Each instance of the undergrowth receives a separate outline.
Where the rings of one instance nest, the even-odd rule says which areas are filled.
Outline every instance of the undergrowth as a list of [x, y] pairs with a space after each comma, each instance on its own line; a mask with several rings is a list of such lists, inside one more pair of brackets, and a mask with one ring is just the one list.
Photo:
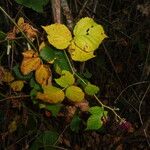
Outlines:
[[[62, 0], [61, 2], [57, 0], [48, 1], [48, 0], [35, 3], [29, 3], [25, 1], [15, 0], [12, 2], [5, 0], [0, 2], [0, 16], [1, 20], [0, 25], [0, 113], [1, 149], [29, 149], [33, 150], [44, 149], [124, 149], [128, 148], [146, 149], [150, 146], [149, 127], [150, 119], [149, 108], [149, 90], [150, 86], [149, 77], [150, 70], [149, 61], [150, 54], [148, 21], [150, 5], [148, 1], [122, 1], [116, 0], [108, 1], [88, 0], [82, 1], [78, 0], [70, 1]], [[56, 22], [60, 24], [54, 35], [60, 36], [62, 30], [63, 35], [58, 43], [52, 42], [55, 36], [51, 38], [52, 33], [55, 29]], [[87, 48], [83, 50], [85, 38], [81, 37], [81, 32], [85, 29], [87, 25], [86, 34], [91, 39], [86, 44]], [[98, 37], [100, 32], [108, 36], [99, 41]], [[92, 31], [95, 26], [102, 27], [103, 30]], [[79, 22], [83, 19], [85, 19], [82, 24], [86, 25], [83, 30]], [[86, 19], [91, 19], [90, 28], [86, 23]], [[51, 24], [55, 27], [51, 30]], [[72, 49], [78, 54], [74, 54]]]

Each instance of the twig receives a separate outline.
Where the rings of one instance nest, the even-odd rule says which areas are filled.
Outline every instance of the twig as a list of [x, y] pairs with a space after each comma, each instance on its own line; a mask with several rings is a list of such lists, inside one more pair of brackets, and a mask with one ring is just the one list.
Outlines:
[[3, 101], [11, 99], [16, 99], [23, 98], [27, 98], [31, 96], [29, 95], [21, 95], [19, 96], [13, 96], [7, 97], [3, 99], [0, 100], [0, 102]]
[[140, 82], [134, 83], [130, 85], [125, 88], [124, 87], [124, 91], [123, 89], [122, 91], [119, 95], [114, 101], [115, 104], [119, 99], [122, 94], [129, 88], [133, 86], [141, 84], [150, 83], [150, 81], [144, 81]]
[[59, 0], [51, 0], [52, 9], [53, 13], [53, 18], [55, 23], [61, 23], [61, 4], [60, 6], [61, 1]]
[[8, 13], [0, 6], [0, 9], [10, 20], [19, 30], [28, 42], [34, 49], [34, 50], [38, 51], [34, 45], [31, 41], [24, 33], [14, 20], [10, 17]]
[[115, 68], [115, 66], [109, 53], [107, 49], [104, 44], [102, 44], [106, 54], [114, 70], [119, 82], [122, 88], [123, 86], [123, 85], [119, 77]]
[[[143, 125], [143, 122], [141, 114], [141, 107], [146, 95], [147, 95], [148, 92], [150, 88], [150, 84], [149, 84], [140, 102], [138, 112], [139, 110], [139, 118], [142, 125]], [[147, 140], [147, 142], [150, 148], [150, 140], [149, 142], [148, 137], [145, 129], [143, 129], [145, 137]]]
[[67, 22], [67, 25], [71, 31], [73, 27], [73, 19], [71, 11], [66, 0], [61, 0], [61, 6], [63, 10], [63, 12], [66, 18]]

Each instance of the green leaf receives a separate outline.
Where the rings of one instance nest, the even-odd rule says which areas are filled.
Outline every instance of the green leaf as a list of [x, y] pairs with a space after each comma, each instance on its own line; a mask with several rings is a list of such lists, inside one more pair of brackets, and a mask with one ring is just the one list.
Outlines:
[[31, 78], [29, 85], [30, 83], [30, 87], [31, 87], [37, 90], [38, 91], [40, 91], [42, 89], [40, 85], [40, 84], [37, 83], [34, 78]]
[[61, 109], [63, 105], [62, 104], [58, 104], [50, 105], [47, 104], [45, 108], [50, 111], [51, 111], [52, 115], [52, 116], [57, 117], [57, 116]]
[[48, 0], [15, 0], [17, 3], [29, 8], [31, 8], [36, 11], [39, 12], [43, 12], [43, 6], [44, 6], [50, 1]]
[[2, 31], [0, 31], [0, 40], [5, 40], [6, 36], [6, 34]]
[[60, 71], [56, 73], [61, 74], [62, 69], [63, 70], [66, 70], [71, 72], [70, 66], [63, 51], [58, 50], [54, 50], [56, 58], [54, 62], [54, 67], [56, 72], [57, 71], [58, 67]]
[[91, 95], [91, 96], [97, 94], [99, 91], [99, 87], [98, 87], [95, 85], [88, 83], [84, 90], [85, 90], [86, 94]]
[[37, 90], [33, 88], [30, 92], [30, 96], [33, 103], [33, 104], [37, 104], [38, 102], [36, 98], [37, 93], [38, 91]]
[[52, 131], [46, 131], [42, 133], [41, 133], [33, 143], [29, 149], [30, 150], [38, 150], [42, 148], [42, 149], [47, 150], [54, 150], [53, 145], [57, 140], [59, 136], [60, 135], [56, 132]]
[[80, 120], [79, 116], [74, 116], [74, 117], [71, 122], [70, 127], [72, 131], [77, 132], [78, 132], [80, 128], [81, 118]]
[[87, 126], [86, 130], [97, 130], [101, 128], [103, 124], [102, 120], [101, 122], [101, 117], [100, 116], [95, 114], [96, 115], [92, 115], [88, 118], [87, 122]]
[[75, 80], [74, 75], [73, 77], [73, 73], [72, 75], [69, 71], [63, 70], [61, 73], [61, 77], [57, 79], [55, 79], [55, 82], [62, 87], [66, 88], [67, 87], [73, 84], [74, 84]]
[[84, 93], [81, 88], [80, 88], [76, 86], [71, 86], [66, 89], [66, 93], [65, 93], [67, 98], [71, 101], [76, 102], [80, 102], [84, 100]]
[[42, 48], [40, 52], [40, 57], [44, 60], [48, 62], [50, 62], [54, 61], [55, 57], [55, 54], [54, 49], [56, 49], [49, 46], [46, 46]]
[[98, 106], [94, 106], [93, 108], [92, 106], [89, 110], [89, 112], [93, 115], [98, 115], [103, 114], [104, 110], [103, 108]]
[[26, 75], [22, 75], [22, 73], [21, 73], [19, 68], [20, 68], [19, 64], [18, 64], [14, 66], [12, 70], [15, 75], [17, 79], [29, 81], [27, 80], [30, 80], [33, 75], [33, 72], [29, 73], [31, 74]]

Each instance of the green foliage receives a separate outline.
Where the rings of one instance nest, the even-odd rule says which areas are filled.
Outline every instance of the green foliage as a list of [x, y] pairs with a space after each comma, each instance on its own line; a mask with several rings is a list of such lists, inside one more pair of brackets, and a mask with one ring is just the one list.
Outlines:
[[75, 80], [74, 75], [73, 77], [73, 73], [72, 75], [69, 71], [63, 70], [62, 69], [61, 76], [61, 77], [57, 79], [55, 79], [55, 82], [62, 87], [66, 88], [67, 87], [73, 84], [74, 84]]
[[30, 150], [38, 150], [42, 148], [42, 149], [47, 150], [54, 150], [54, 148], [53, 148], [55, 143], [57, 140], [59, 136], [60, 135], [56, 132], [52, 131], [45, 131], [39, 135], [35, 140], [29, 149]]
[[95, 107], [91, 107], [89, 110], [89, 111], [91, 114], [92, 115], [88, 118], [87, 122], [87, 126], [86, 130], [97, 130], [101, 128], [103, 124], [102, 119], [103, 117], [107, 117], [107, 111], [104, 111], [104, 108], [97, 106], [93, 106]]
[[87, 122], [87, 126], [86, 130], [96, 130], [101, 128], [103, 124], [99, 115], [92, 115], [88, 118]]
[[66, 93], [65, 93], [67, 98], [71, 101], [76, 102], [80, 102], [84, 100], [84, 93], [81, 88], [80, 88], [76, 86], [72, 86], [74, 85], [71, 86], [66, 89]]
[[[56, 58], [54, 62], [54, 67], [56, 72], [60, 74], [61, 74], [62, 69], [63, 70], [66, 70], [71, 72], [71, 70], [69, 64], [63, 51], [57, 50], [55, 50], [55, 54]], [[57, 69], [61, 70], [59, 71], [61, 72], [57, 72]]]
[[2, 31], [0, 31], [0, 40], [5, 40], [6, 36], [6, 34]]
[[93, 115], [99, 115], [103, 116], [104, 110], [104, 108], [97, 106], [93, 106], [95, 107], [91, 107], [89, 110], [89, 112]]
[[17, 3], [29, 8], [30, 8], [38, 12], [43, 12], [43, 6], [44, 6], [50, 1], [48, 0], [15, 0]]
[[75, 132], [79, 132], [81, 122], [82, 120], [78, 117], [80, 116], [74, 116], [71, 122], [70, 126], [71, 130]]
[[12, 70], [14, 74], [16, 77], [17, 78], [21, 80], [26, 80], [27, 81], [31, 79], [33, 75], [33, 72], [31, 72], [31, 73], [27, 75], [23, 75], [20, 71], [20, 67], [18, 63], [17, 65], [14, 66]]
[[46, 45], [46, 46], [41, 49], [40, 52], [40, 57], [44, 60], [48, 62], [50, 62], [54, 61], [55, 57], [55, 55], [54, 48], [51, 47]]
[[88, 83], [84, 90], [85, 90], [86, 94], [91, 95], [91, 96], [97, 94], [99, 91], [99, 87], [96, 86], [92, 84]]

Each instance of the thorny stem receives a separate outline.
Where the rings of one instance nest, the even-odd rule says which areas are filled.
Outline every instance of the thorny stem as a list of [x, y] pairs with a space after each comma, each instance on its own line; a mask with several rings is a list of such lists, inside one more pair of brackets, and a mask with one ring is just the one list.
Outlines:
[[38, 51], [34, 45], [31, 41], [24, 33], [14, 20], [10, 17], [8, 13], [0, 6], [0, 9], [10, 20], [19, 30], [26, 39], [30, 45], [34, 48], [34, 50]]

